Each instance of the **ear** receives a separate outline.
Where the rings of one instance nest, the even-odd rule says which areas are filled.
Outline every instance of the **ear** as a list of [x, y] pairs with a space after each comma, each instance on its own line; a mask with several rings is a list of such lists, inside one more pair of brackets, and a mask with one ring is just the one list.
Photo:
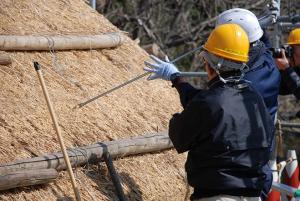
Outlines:
[[208, 75], [208, 80], [210, 80], [216, 77], [217, 75], [216, 71], [211, 67], [207, 61], [205, 61], [205, 69]]

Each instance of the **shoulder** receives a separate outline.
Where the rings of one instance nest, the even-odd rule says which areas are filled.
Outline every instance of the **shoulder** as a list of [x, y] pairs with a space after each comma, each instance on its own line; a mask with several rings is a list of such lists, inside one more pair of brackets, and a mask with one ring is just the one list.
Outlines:
[[201, 109], [206, 108], [206, 109], [212, 107], [215, 105], [216, 100], [216, 96], [218, 96], [218, 93], [216, 93], [212, 90], [201, 90], [192, 98], [188, 105], [187, 109], [195, 109], [196, 106], [198, 109], [203, 108]]
[[202, 90], [198, 92], [195, 96], [192, 101], [195, 102], [209, 102], [213, 100], [221, 94], [219, 93], [223, 93], [221, 92], [223, 91], [218, 88], [214, 89], [204, 90]]
[[219, 110], [219, 109], [224, 101], [224, 99], [226, 99], [230, 98], [230, 95], [227, 94], [231, 93], [227, 91], [230, 91], [224, 87], [219, 87], [211, 89], [207, 90], [204, 90], [198, 93], [197, 94], [192, 100], [191, 103], [190, 101], [191, 106], [196, 106], [196, 107], [204, 109], [211, 112]]

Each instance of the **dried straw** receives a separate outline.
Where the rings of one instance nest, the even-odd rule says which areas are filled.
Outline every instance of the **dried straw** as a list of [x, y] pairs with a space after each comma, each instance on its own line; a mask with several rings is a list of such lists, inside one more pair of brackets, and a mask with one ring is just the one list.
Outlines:
[[[67, 147], [81, 146], [110, 139], [117, 139], [159, 130], [160, 131], [167, 129], [168, 122], [172, 114], [181, 110], [176, 91], [170, 87], [169, 83], [162, 81], [149, 82], [145, 80], [141, 80], [96, 101], [80, 109], [73, 109], [75, 105], [128, 79], [142, 73], [143, 61], [148, 59], [148, 55], [128, 37], [125, 44], [115, 49], [80, 51], [40, 52], [8, 52], [14, 62], [9, 66], [0, 66], [0, 134], [0, 162], [5, 163], [14, 160], [57, 151], [59, 147], [36, 74], [33, 67], [33, 61], [37, 61], [41, 64], [50, 95], [54, 105]], [[0, 0], [0, 34], [37, 35], [84, 34], [96, 34], [120, 31], [101, 15], [94, 11], [82, 0], [42, 0], [38, 1], [30, 0], [15, 1], [7, 0]], [[130, 200], [183, 200], [186, 190], [184, 179], [182, 175], [185, 157], [171, 150], [166, 152], [122, 159], [115, 161], [115, 166], [120, 175]], [[96, 166], [89, 166], [85, 168], [76, 168], [76, 175], [83, 200], [116, 200], [114, 190], [105, 167], [98, 170]], [[71, 195], [71, 186], [65, 171], [54, 184], [35, 187], [22, 188], [1, 193], [0, 200], [64, 200]]]

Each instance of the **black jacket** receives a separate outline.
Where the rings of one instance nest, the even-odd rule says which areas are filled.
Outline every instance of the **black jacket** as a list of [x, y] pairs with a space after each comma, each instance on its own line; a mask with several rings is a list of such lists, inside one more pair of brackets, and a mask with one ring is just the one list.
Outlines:
[[185, 167], [189, 184], [195, 189], [191, 199], [196, 199], [204, 197], [209, 197], [221, 194], [252, 197], [260, 195], [267, 174], [270, 174], [267, 165], [270, 153], [271, 141], [273, 137], [274, 129], [273, 123], [261, 96], [251, 87], [244, 83], [237, 85], [233, 85], [223, 84], [219, 79], [215, 79], [209, 83], [210, 90], [198, 90], [192, 99], [186, 103], [185, 107], [182, 113], [174, 115], [169, 124], [169, 134], [174, 146], [179, 153], [189, 151]]
[[300, 67], [293, 67], [295, 68], [290, 67], [285, 70], [280, 70], [281, 76], [280, 95], [283, 95], [294, 94], [297, 99], [300, 99]]

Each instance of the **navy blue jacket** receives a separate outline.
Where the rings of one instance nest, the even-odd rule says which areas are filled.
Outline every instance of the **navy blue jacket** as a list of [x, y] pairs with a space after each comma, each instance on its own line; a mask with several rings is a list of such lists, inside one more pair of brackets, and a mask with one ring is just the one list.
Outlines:
[[270, 154], [270, 147], [274, 132], [274, 125], [264, 104], [262, 97], [248, 84], [244, 82], [238, 84], [225, 84], [216, 78], [209, 83], [209, 90], [198, 90], [191, 100], [186, 104], [182, 113], [174, 115], [170, 121], [169, 130], [169, 134], [174, 146], [179, 153], [189, 151], [187, 161], [185, 167], [189, 184], [195, 189], [191, 200], [223, 194], [237, 196], [257, 197], [261, 194], [267, 175], [271, 173], [268, 169], [267, 164]]
[[251, 46], [249, 53], [249, 62], [247, 63], [249, 70], [245, 75], [244, 79], [250, 81], [253, 87], [260, 93], [263, 98], [270, 115], [274, 122], [275, 118], [275, 115], [278, 109], [278, 100], [277, 100], [279, 92], [280, 84], [280, 77], [281, 79], [280, 73], [276, 65], [271, 53], [268, 49], [270, 45], [266, 39], [262, 38], [264, 42], [260, 42], [255, 46]]

